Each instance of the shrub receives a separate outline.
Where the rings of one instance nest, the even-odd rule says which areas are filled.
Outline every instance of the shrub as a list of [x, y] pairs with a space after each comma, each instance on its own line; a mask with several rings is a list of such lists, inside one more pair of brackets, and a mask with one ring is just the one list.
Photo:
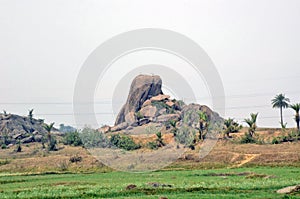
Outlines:
[[84, 147], [89, 148], [97, 147], [104, 148], [109, 147], [109, 142], [107, 138], [104, 134], [104, 133], [98, 131], [90, 128], [89, 127], [85, 127], [79, 134], [82, 142], [84, 145]]
[[69, 167], [69, 166], [68, 162], [64, 161], [63, 161], [59, 163], [58, 162], [57, 166], [60, 171], [67, 171]]
[[78, 131], [73, 131], [75, 132], [69, 132], [64, 135], [63, 143], [66, 145], [79, 146], [83, 145], [82, 144], [82, 140], [81, 139]]
[[157, 132], [156, 135], [156, 140], [152, 142], [150, 142], [147, 144], [148, 148], [155, 150], [159, 148], [160, 147], [161, 147], [165, 146], [165, 142], [164, 144], [161, 132]]
[[148, 142], [147, 147], [153, 150], [155, 150], [159, 148], [156, 142]]
[[82, 161], [82, 157], [80, 156], [77, 155], [70, 157], [69, 161], [72, 163], [81, 162]]
[[117, 134], [115, 134], [111, 136], [110, 140], [110, 144], [113, 146], [126, 150], [135, 150], [140, 148], [141, 146], [135, 143], [131, 137], [123, 135]]
[[0, 166], [5, 165], [10, 163], [11, 161], [7, 159], [6, 159], [2, 161], [0, 159]]
[[249, 133], [245, 133], [245, 135], [241, 138], [240, 143], [243, 144], [252, 143], [256, 143], [256, 142], [255, 138], [250, 135]]
[[153, 101], [150, 103], [158, 109], [158, 110], [165, 109], [166, 109], [166, 113], [168, 114], [172, 114], [176, 112], [175, 111], [174, 108], [171, 107], [166, 104], [162, 101]]
[[273, 138], [271, 143], [274, 144], [280, 144], [282, 142], [276, 137]]
[[4, 142], [1, 146], [1, 149], [6, 149], [7, 147], [7, 146]]
[[190, 147], [194, 145], [195, 143], [196, 130], [190, 127], [185, 125], [186, 126], [182, 126], [180, 129], [179, 128], [175, 137], [175, 141], [178, 143], [182, 144], [188, 147]]

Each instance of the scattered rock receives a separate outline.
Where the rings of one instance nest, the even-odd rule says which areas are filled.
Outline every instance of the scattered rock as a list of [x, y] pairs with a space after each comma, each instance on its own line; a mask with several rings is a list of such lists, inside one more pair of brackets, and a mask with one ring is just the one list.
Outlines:
[[17, 139], [22, 138], [22, 134], [18, 133], [20, 134], [17, 134], [12, 137], [13, 139]]
[[277, 190], [277, 193], [282, 194], [288, 194], [296, 192], [299, 192], [300, 190], [300, 185], [295, 185], [297, 186], [291, 186], [287, 187]]
[[139, 122], [139, 126], [145, 125], [146, 124], [152, 121], [149, 120], [151, 119], [145, 118], [141, 119]]
[[104, 133], [109, 133], [107, 132], [111, 131], [111, 127], [107, 125], [104, 125], [104, 126], [98, 129], [98, 131]]
[[178, 121], [180, 117], [180, 115], [176, 114], [168, 114], [166, 115], [161, 115], [157, 117], [156, 122], [161, 122], [159, 123], [167, 122], [171, 120], [173, 120]]
[[145, 101], [142, 106], [143, 107], [151, 105], [152, 101], [151, 103], [151, 99], [150, 101], [149, 99]]
[[146, 106], [141, 109], [140, 112], [144, 117], [150, 118], [154, 118], [156, 116], [157, 108], [155, 106], [149, 105], [150, 106]]
[[159, 115], [167, 114], [166, 113], [166, 109], [164, 108], [165, 109], [160, 109], [158, 113], [159, 113]]
[[169, 99], [171, 97], [168, 95], [161, 94], [156, 96], [155, 96], [151, 98], [150, 97], [150, 101], [161, 101]]
[[22, 138], [21, 143], [27, 144], [25, 143], [30, 143], [35, 141], [33, 136], [29, 136], [29, 137], [23, 139]]
[[171, 107], [172, 107], [176, 104], [175, 103], [171, 101], [167, 101], [166, 104]]
[[163, 187], [174, 187], [172, 185], [168, 184], [163, 184], [156, 182], [150, 182], [146, 184], [149, 184], [147, 185], [154, 187], [154, 188]]
[[111, 127], [111, 131], [114, 132], [115, 131], [119, 131], [127, 128], [128, 127], [128, 123], [126, 122], [122, 122], [124, 123], [121, 123], [113, 127]]
[[137, 186], [133, 184], [129, 184], [131, 185], [126, 186], [126, 190], [131, 190], [137, 188]]
[[35, 135], [34, 138], [35, 141], [38, 142], [42, 142], [43, 136], [41, 135]]
[[135, 112], [131, 111], [132, 112], [128, 112], [125, 116], [125, 119], [126, 123], [131, 124], [137, 121], [136, 120]]

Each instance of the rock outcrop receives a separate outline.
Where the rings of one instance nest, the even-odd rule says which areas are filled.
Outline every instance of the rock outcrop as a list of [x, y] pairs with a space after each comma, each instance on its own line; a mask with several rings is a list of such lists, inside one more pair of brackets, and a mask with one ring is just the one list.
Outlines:
[[161, 85], [162, 87], [162, 81], [160, 77], [156, 75], [151, 76], [147, 75], [138, 75], [133, 81], [131, 85], [129, 94], [127, 100], [126, 104], [124, 105], [119, 113], [115, 122], [115, 125], [118, 125], [124, 122], [127, 122], [128, 124], [132, 124], [136, 122], [137, 120], [135, 113], [139, 111], [142, 106], [144, 102], [152, 97], [157, 95], [162, 94]]
[[19, 140], [23, 143], [28, 143], [36, 141], [41, 141], [41, 137], [46, 134], [46, 130], [43, 128], [44, 120], [41, 120], [13, 114], [0, 114], [0, 139], [3, 143], [4, 139], [6, 143], [16, 143], [17, 140]]
[[115, 122], [115, 126], [111, 127], [111, 131], [121, 131], [126, 129], [129, 130], [135, 127], [144, 125], [150, 123], [157, 123], [163, 125], [168, 125], [171, 120], [178, 122], [180, 126], [184, 124], [198, 129], [199, 123], [199, 112], [203, 112], [207, 115], [207, 119], [211, 122], [219, 122], [223, 120], [218, 114], [205, 105], [193, 104], [185, 105], [184, 102], [171, 99], [169, 95], [164, 95], [161, 89], [162, 83], [160, 76], [139, 75], [133, 80], [126, 104], [121, 109]]

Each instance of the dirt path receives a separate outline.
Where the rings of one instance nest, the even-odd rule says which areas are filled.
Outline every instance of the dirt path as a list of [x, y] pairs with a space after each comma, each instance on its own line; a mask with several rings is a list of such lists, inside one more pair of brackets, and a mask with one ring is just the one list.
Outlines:
[[238, 161], [232, 166], [229, 168], [237, 168], [242, 166], [247, 163], [251, 161], [255, 158], [261, 154], [244, 154], [234, 153], [234, 157], [232, 158], [232, 162], [233, 161], [239, 157], [241, 155], [245, 156], [244, 157], [244, 159], [240, 161]]

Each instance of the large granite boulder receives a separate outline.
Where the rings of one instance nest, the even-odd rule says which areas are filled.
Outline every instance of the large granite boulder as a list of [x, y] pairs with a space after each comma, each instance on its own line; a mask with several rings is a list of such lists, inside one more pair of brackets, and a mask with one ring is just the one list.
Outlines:
[[126, 103], [122, 108], [117, 117], [115, 123], [115, 125], [117, 125], [124, 122], [131, 124], [135, 122], [136, 122], [135, 113], [139, 111], [145, 101], [153, 97], [158, 95], [163, 94], [161, 89], [162, 83], [162, 81], [160, 77], [156, 75], [138, 75], [133, 81], [131, 85], [129, 94]]

